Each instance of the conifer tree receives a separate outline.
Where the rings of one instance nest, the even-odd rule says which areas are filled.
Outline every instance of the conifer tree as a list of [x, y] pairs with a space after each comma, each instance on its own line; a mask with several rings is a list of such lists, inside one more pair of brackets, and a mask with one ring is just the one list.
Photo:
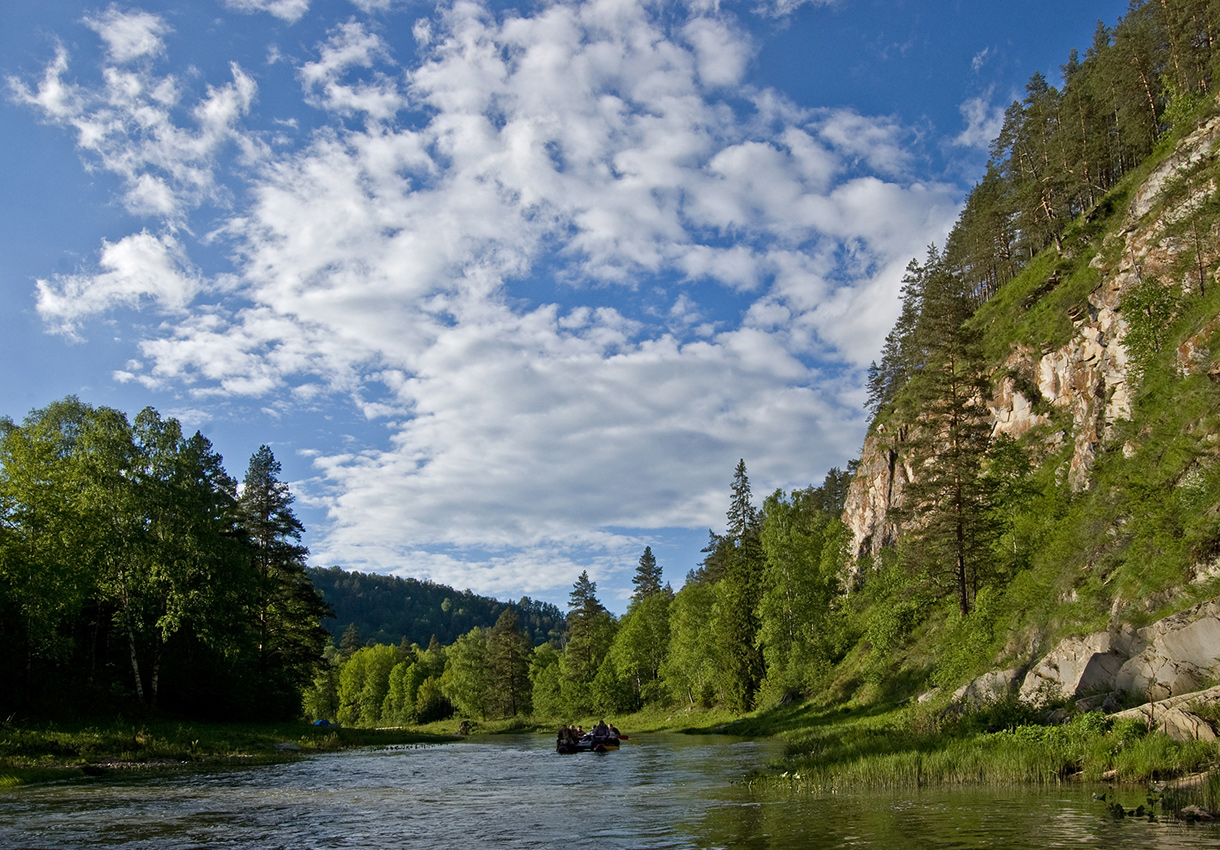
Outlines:
[[913, 560], [936, 584], [951, 586], [963, 615], [969, 614], [989, 549], [988, 504], [981, 467], [990, 436], [990, 421], [986, 405], [988, 387], [978, 333], [967, 321], [973, 305], [960, 280], [951, 273], [936, 250], [931, 248], [923, 272], [923, 307], [918, 331], [927, 363], [910, 385], [907, 397], [921, 413], [921, 422], [909, 442], [916, 474], [905, 490], [902, 513], [917, 519], [909, 538]]
[[564, 673], [567, 680], [580, 688], [591, 683], [606, 655], [613, 639], [613, 619], [602, 603], [596, 598], [596, 583], [590, 580], [586, 571], [582, 571], [574, 585], [569, 597], [568, 639], [563, 656]]
[[761, 543], [759, 515], [751, 500], [751, 492], [744, 460], [740, 460], [735, 470], [729, 509], [727, 513], [728, 526], [725, 538], [727, 566], [720, 591], [723, 602], [717, 620], [719, 638], [724, 655], [726, 670], [726, 695], [731, 706], [739, 710], [749, 710], [763, 674], [763, 659], [757, 639], [759, 627], [758, 610], [762, 588], [762, 576], [765, 558]]
[[634, 604], [662, 589], [661, 583], [662, 569], [657, 563], [650, 546], [646, 546], [644, 552], [641, 556], [632, 582], [635, 587], [632, 599]]
[[292, 711], [301, 689], [309, 684], [328, 636], [319, 621], [330, 612], [310, 581], [305, 569], [306, 548], [299, 543], [304, 528], [292, 510], [293, 497], [287, 483], [278, 479], [282, 468], [269, 447], [263, 445], [252, 457], [245, 477], [239, 502], [239, 523], [251, 547], [256, 590], [252, 606], [259, 671], [265, 685], [264, 694], [277, 700], [282, 711]]

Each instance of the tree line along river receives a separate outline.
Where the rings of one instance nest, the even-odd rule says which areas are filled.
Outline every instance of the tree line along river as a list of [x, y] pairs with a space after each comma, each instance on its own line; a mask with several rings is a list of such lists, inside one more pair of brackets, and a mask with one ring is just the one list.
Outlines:
[[654, 734], [637, 736], [613, 754], [557, 755], [550, 735], [498, 736], [450, 744], [353, 751], [312, 756], [293, 763], [242, 769], [109, 774], [0, 791], [0, 848], [139, 848], [143, 850], [184, 850], [188, 848], [364, 848], [747, 848], [1082, 848], [1220, 848], [1220, 826], [1128, 818], [1114, 821], [1086, 787], [926, 790], [910, 793], [807, 795], [745, 782], [746, 775], [782, 754], [779, 743], [725, 737]]

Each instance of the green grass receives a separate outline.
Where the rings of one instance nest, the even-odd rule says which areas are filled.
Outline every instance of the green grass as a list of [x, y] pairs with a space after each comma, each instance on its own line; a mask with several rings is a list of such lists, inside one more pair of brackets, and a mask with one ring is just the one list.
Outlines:
[[307, 753], [366, 747], [452, 740], [451, 736], [406, 729], [383, 730], [316, 727], [304, 723], [250, 724], [189, 723], [160, 719], [143, 723], [69, 723], [11, 726], [0, 729], [0, 788], [53, 778], [92, 767], [132, 769], [151, 769], [210, 764], [250, 765], [290, 760]]
[[1218, 759], [1215, 745], [1204, 742], [1177, 742], [1160, 733], [1150, 735], [1140, 723], [1113, 723], [1099, 714], [1085, 714], [1063, 725], [1018, 724], [996, 731], [987, 727], [1003, 720], [995, 711], [952, 717], [921, 706], [885, 711], [864, 708], [819, 710], [792, 707], [733, 725], [742, 731], [782, 730], [790, 745], [782, 763], [754, 779], [822, 793], [846, 790], [891, 790], [930, 786], [997, 786], [1078, 781], [1150, 782], [1211, 768]]

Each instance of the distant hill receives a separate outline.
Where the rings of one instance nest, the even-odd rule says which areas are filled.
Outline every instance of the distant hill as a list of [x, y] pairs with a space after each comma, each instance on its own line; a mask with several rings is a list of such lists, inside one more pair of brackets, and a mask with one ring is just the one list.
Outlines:
[[440, 643], [448, 645], [475, 627], [491, 627], [510, 603], [516, 608], [520, 627], [534, 645], [559, 641], [566, 627], [564, 615], [557, 606], [523, 597], [519, 602], [509, 603], [426, 581], [414, 579], [348, 571], [338, 567], [308, 569], [311, 580], [334, 610], [336, 617], [325, 619], [322, 624], [337, 642], [353, 622], [363, 642], [397, 645], [405, 638], [426, 648], [434, 635]]

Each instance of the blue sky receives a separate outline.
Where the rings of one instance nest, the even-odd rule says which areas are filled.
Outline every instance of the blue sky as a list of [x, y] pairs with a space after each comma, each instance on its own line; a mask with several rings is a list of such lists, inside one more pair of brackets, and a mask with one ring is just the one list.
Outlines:
[[1123, 0], [1013, 3], [946, 0], [761, 0], [752, 3], [607, 0], [521, 4], [392, 0], [175, 0], [111, 5], [48, 0], [7, 0], [0, 8], [0, 251], [1, 413], [16, 418], [67, 394], [134, 413], [148, 404], [209, 436], [238, 478], [260, 443], [271, 445], [293, 486], [314, 564], [415, 576], [508, 599], [527, 594], [563, 605], [574, 578], [586, 568], [611, 610], [623, 611], [638, 555], [650, 544], [675, 588], [697, 563], [709, 529], [722, 530], [734, 465], [744, 458], [755, 495], [814, 484], [856, 455], [865, 432], [863, 378], [895, 316], [902, 269], [950, 229], [964, 195], [981, 173], [1002, 112], [1037, 70], [1055, 82], [1071, 47], [1087, 48], [1098, 19], [1112, 26], [1127, 6]]

